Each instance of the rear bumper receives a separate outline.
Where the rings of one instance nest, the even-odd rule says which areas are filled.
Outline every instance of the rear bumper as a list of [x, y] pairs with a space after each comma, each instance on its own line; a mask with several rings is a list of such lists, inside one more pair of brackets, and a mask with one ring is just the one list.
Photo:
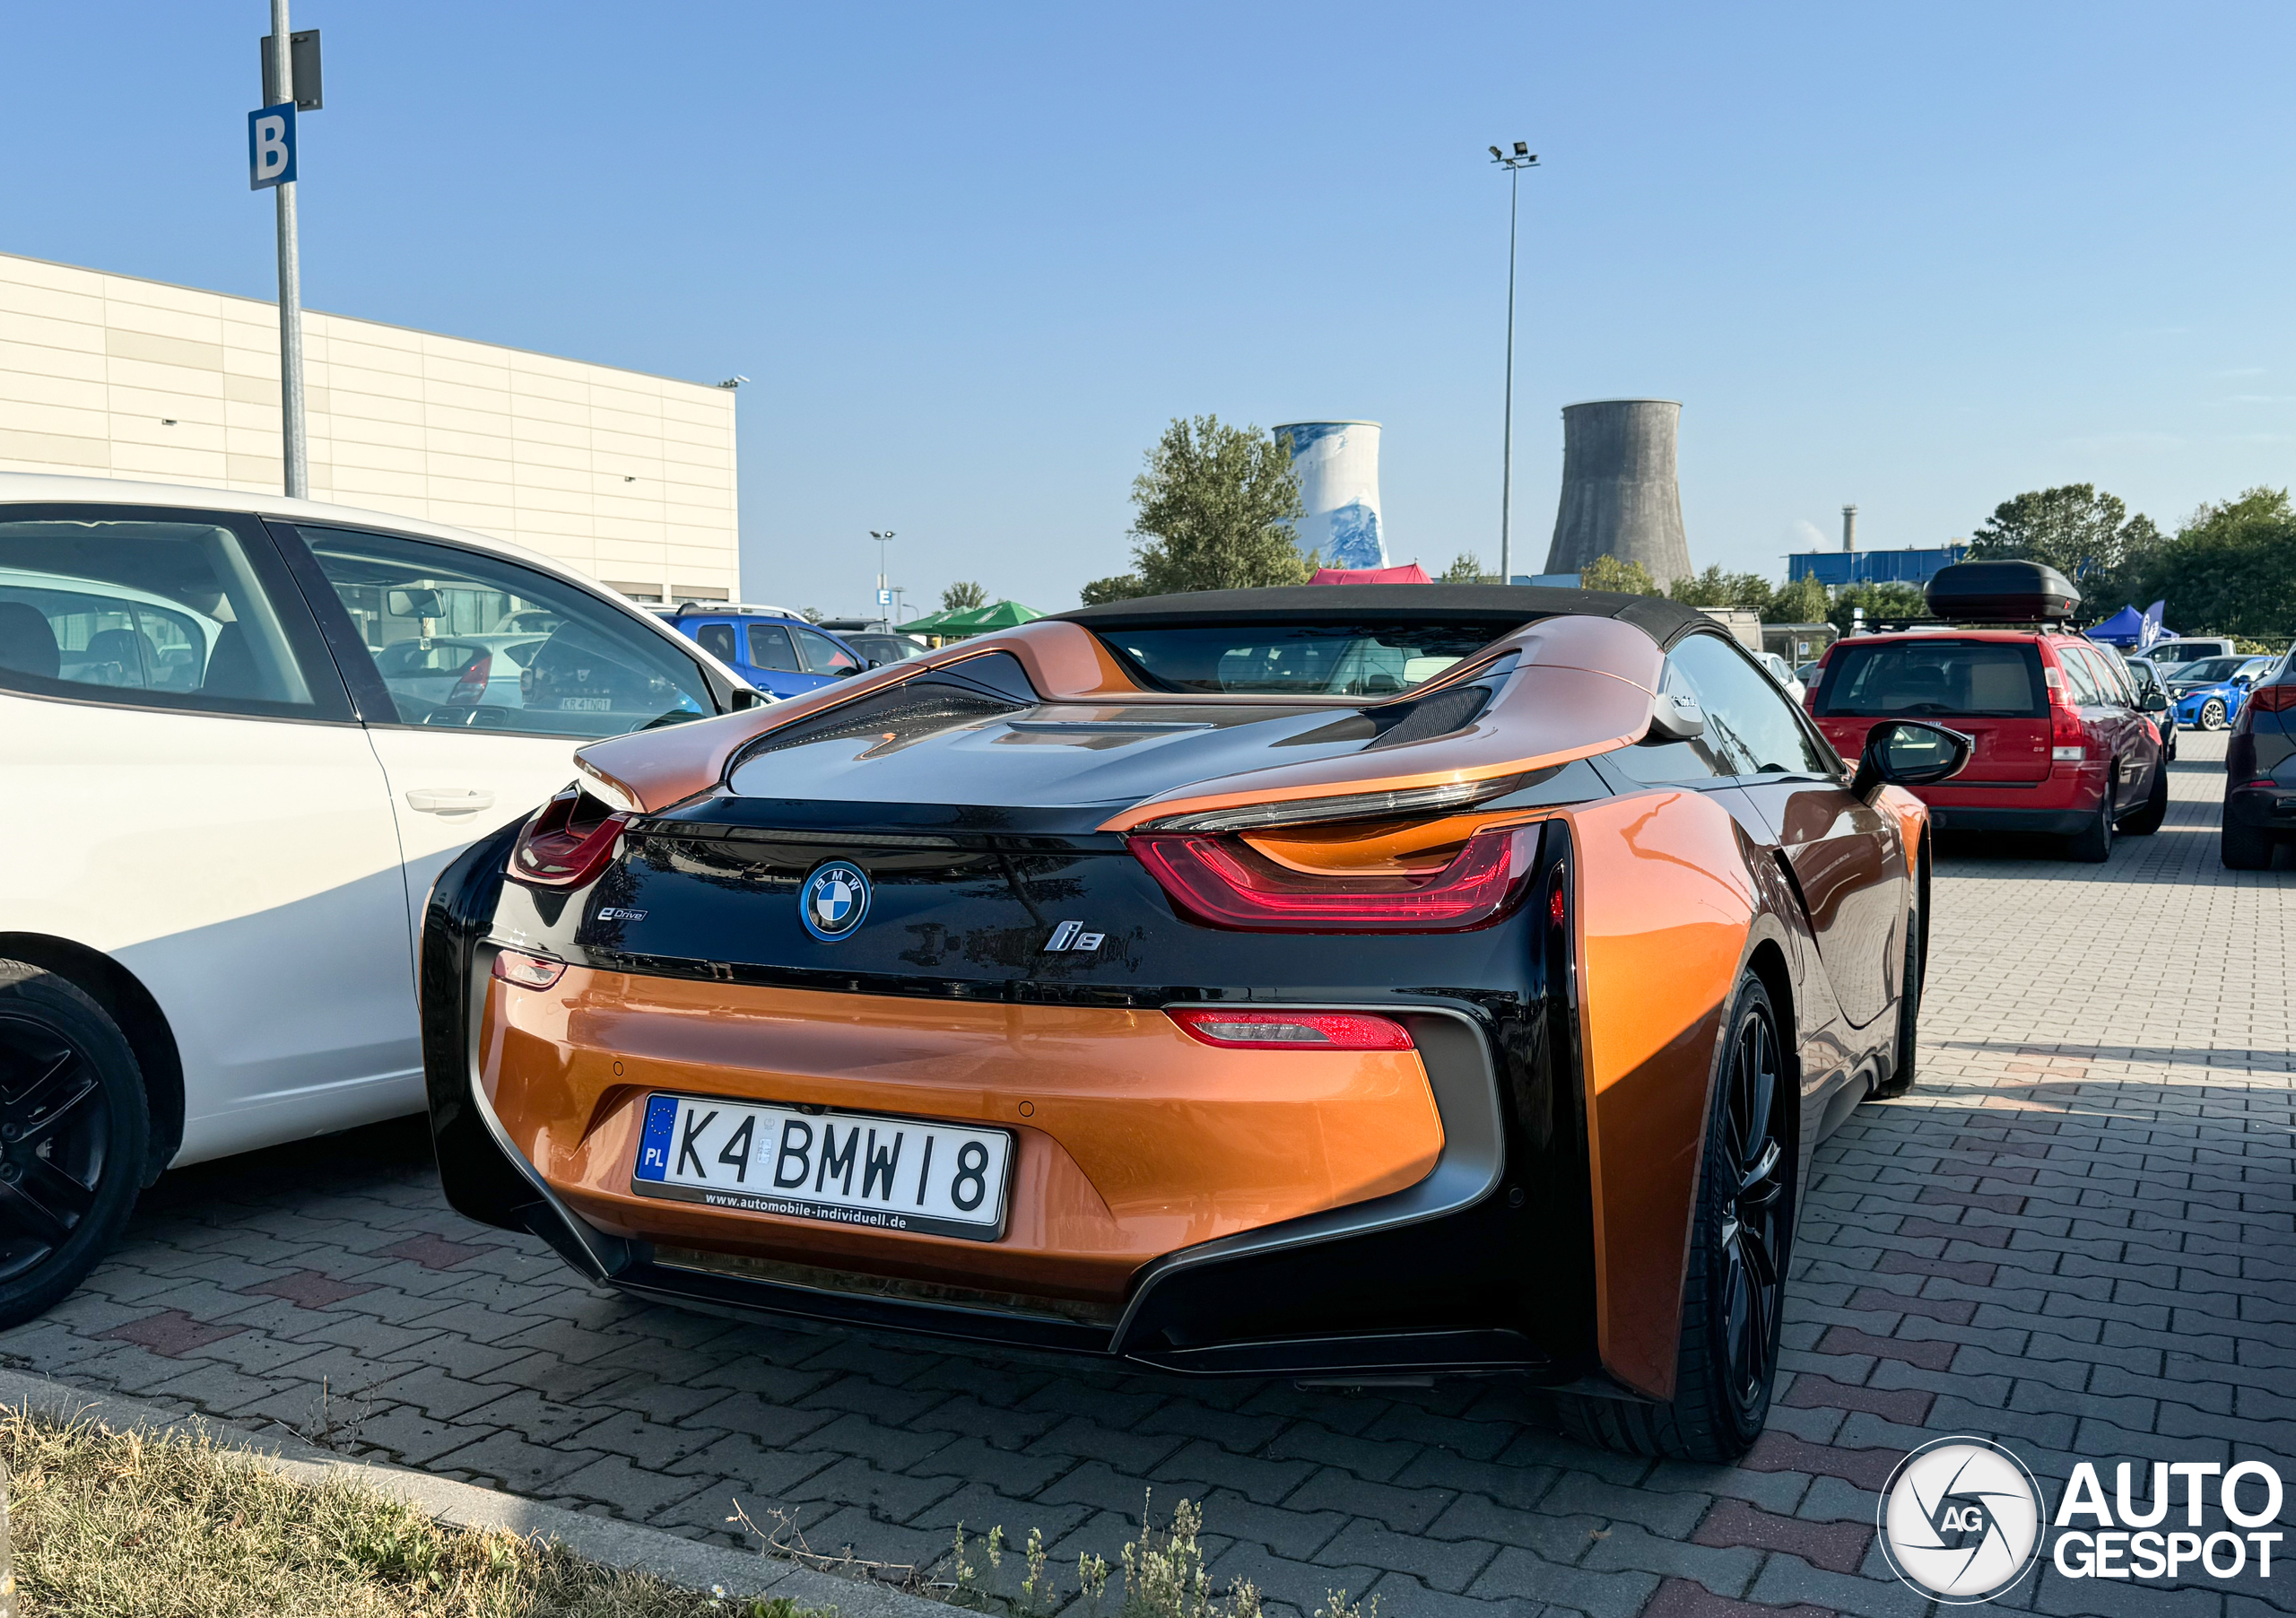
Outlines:
[[2231, 788], [2227, 791], [2223, 809], [2224, 823], [2296, 837], [2296, 787], [2278, 788]]
[[1932, 827], [1940, 831], [1992, 831], [2063, 835], [2077, 834], [2095, 820], [2095, 807], [2085, 810], [2031, 808], [2013, 808], [1996, 805], [1931, 805]]

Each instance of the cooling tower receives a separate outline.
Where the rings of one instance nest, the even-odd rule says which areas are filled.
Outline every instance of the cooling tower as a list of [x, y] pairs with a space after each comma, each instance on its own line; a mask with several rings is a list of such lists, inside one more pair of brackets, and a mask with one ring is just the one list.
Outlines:
[[1603, 555], [1641, 563], [1661, 586], [1692, 572], [1681, 511], [1675, 462], [1680, 403], [1659, 400], [1616, 400], [1577, 404], [1564, 407], [1564, 464], [1557, 520], [1544, 571], [1575, 574]]
[[1299, 474], [1304, 515], [1295, 525], [1295, 540], [1302, 554], [1315, 552], [1323, 566], [1347, 569], [1380, 568], [1388, 564], [1381, 521], [1378, 471], [1380, 423], [1367, 422], [1315, 422], [1275, 426], [1274, 435], [1288, 448], [1293, 470]]

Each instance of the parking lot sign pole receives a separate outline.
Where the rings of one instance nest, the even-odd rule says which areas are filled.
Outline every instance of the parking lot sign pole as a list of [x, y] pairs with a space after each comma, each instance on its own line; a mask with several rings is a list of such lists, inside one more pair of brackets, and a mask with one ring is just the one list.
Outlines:
[[[291, 170], [274, 186], [277, 236], [278, 302], [281, 335], [283, 489], [288, 498], [307, 498], [309, 491], [296, 187]], [[278, 100], [288, 107], [291, 130], [295, 92], [287, 0], [271, 0], [273, 69]]]

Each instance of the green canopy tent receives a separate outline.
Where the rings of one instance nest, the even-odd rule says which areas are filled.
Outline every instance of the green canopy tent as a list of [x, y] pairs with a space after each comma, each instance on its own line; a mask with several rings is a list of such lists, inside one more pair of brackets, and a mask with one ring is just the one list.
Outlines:
[[917, 621], [898, 626], [901, 633], [933, 635], [950, 639], [1012, 628], [1044, 615], [1015, 601], [1006, 599], [981, 608], [933, 613]]

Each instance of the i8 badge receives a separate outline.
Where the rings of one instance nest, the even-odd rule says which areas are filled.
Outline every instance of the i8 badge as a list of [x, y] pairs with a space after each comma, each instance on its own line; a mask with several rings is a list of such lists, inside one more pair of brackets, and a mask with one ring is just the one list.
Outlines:
[[865, 874], [851, 863], [833, 860], [816, 868], [804, 884], [800, 897], [800, 917], [809, 934], [824, 942], [838, 942], [856, 930], [867, 914], [872, 890]]

